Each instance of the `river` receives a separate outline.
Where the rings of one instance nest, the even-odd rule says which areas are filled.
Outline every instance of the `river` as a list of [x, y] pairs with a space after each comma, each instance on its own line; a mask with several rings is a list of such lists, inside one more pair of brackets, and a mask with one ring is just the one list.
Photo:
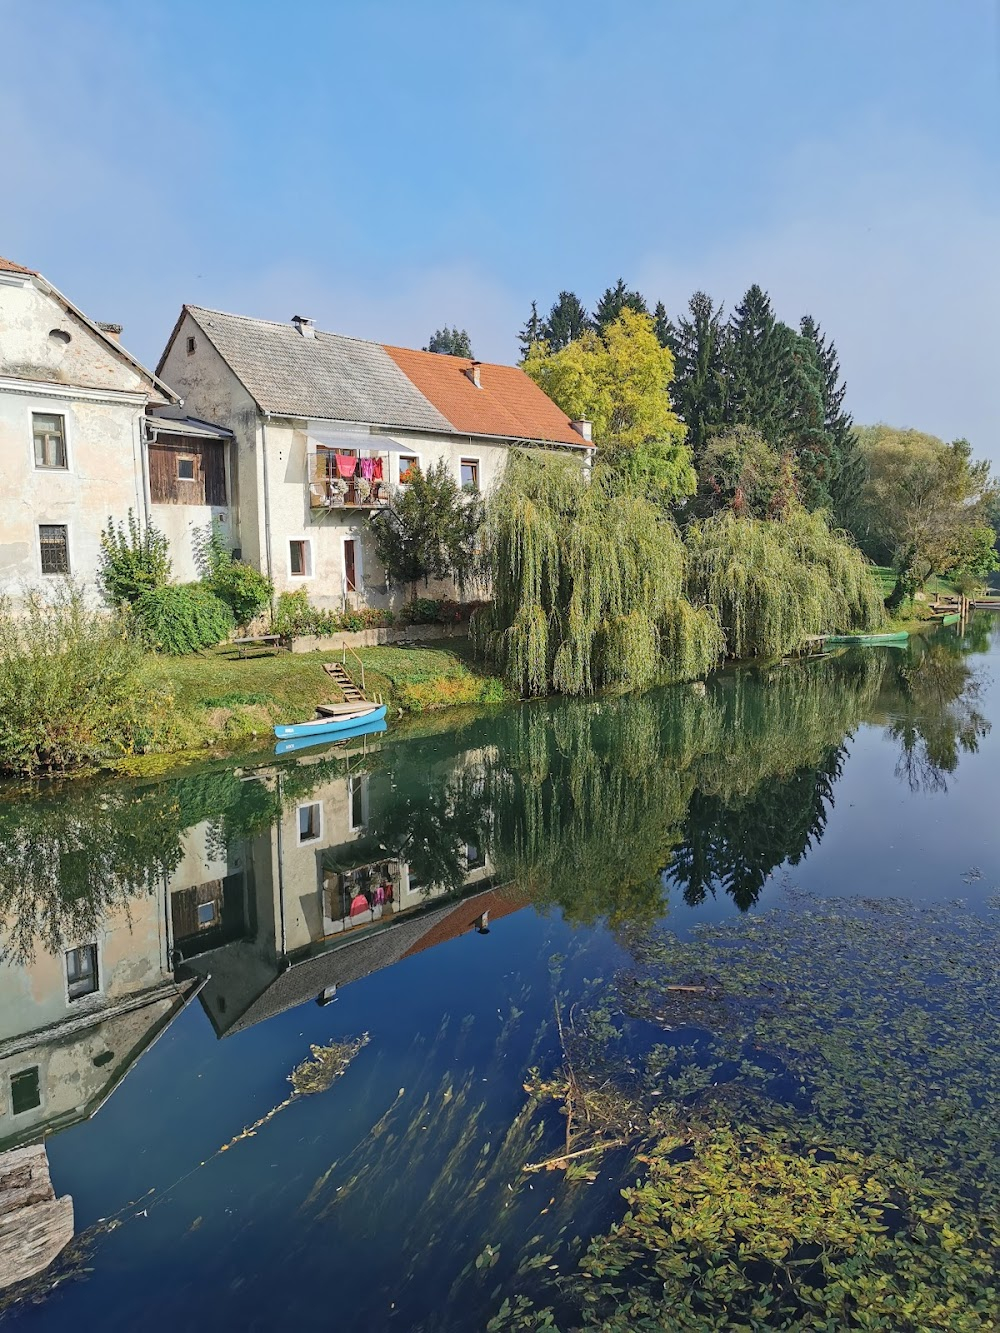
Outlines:
[[979, 614], [964, 633], [765, 670], [727, 669], [701, 687], [670, 687], [635, 697], [535, 702], [276, 760], [266, 756], [155, 781], [95, 781], [0, 798], [0, 1320], [13, 1329], [384, 1329], [691, 1328], [776, 1327], [935, 1328], [994, 1328], [987, 1274], [996, 1260], [1000, 837], [999, 619]]

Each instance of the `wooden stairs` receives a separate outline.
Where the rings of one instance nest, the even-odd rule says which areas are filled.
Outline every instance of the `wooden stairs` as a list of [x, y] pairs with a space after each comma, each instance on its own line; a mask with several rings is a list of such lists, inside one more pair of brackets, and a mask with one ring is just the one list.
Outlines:
[[324, 663], [324, 669], [332, 678], [342, 692], [345, 703], [358, 704], [367, 702], [367, 696], [364, 690], [355, 684], [343, 664], [336, 662], [331, 663]]

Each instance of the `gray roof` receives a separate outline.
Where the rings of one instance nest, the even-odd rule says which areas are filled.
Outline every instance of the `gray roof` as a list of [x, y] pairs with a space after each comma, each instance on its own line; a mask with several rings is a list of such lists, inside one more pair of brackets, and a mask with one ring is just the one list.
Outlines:
[[294, 326], [224, 313], [189, 305], [185, 307], [264, 413], [298, 418], [339, 420], [454, 434], [452, 426], [404, 374], [380, 344], [316, 330], [314, 337], [303, 337]]
[[213, 439], [223, 439], [232, 438], [233, 433], [230, 429], [192, 417], [167, 417], [156, 413], [147, 416], [147, 425], [158, 434], [162, 433], [190, 437]]

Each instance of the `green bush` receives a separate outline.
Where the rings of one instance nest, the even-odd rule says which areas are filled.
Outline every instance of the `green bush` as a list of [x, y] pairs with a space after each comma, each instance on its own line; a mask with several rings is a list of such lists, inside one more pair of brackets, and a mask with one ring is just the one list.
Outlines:
[[165, 535], [151, 524], [141, 528], [134, 513], [130, 508], [126, 523], [117, 525], [112, 517], [100, 538], [101, 552], [98, 571], [98, 579], [104, 599], [112, 607], [135, 603], [143, 593], [169, 583], [171, 572], [168, 541]]
[[150, 645], [159, 651], [173, 655], [196, 651], [216, 645], [228, 637], [235, 626], [231, 608], [203, 584], [167, 585], [142, 594], [135, 605], [135, 614]]
[[244, 629], [269, 606], [274, 591], [272, 581], [259, 571], [246, 563], [230, 559], [220, 563], [206, 585], [212, 592], [230, 607], [237, 625]]
[[8, 605], [0, 604], [0, 773], [28, 777], [92, 764], [149, 748], [156, 730], [169, 712], [170, 698], [161, 694], [146, 675], [144, 648], [129, 612], [112, 613], [88, 607], [81, 590], [68, 583], [51, 602], [33, 593], [18, 614]]

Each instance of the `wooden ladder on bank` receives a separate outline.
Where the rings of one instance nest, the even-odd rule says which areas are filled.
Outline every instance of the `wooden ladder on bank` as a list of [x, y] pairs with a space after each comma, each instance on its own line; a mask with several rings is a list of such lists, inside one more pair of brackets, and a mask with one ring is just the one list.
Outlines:
[[346, 669], [346, 658], [347, 648], [344, 647], [344, 662], [324, 663], [324, 669], [332, 678], [341, 690], [346, 703], [361, 703], [368, 702], [364, 687], [364, 669], [361, 663], [361, 686], [356, 685]]

